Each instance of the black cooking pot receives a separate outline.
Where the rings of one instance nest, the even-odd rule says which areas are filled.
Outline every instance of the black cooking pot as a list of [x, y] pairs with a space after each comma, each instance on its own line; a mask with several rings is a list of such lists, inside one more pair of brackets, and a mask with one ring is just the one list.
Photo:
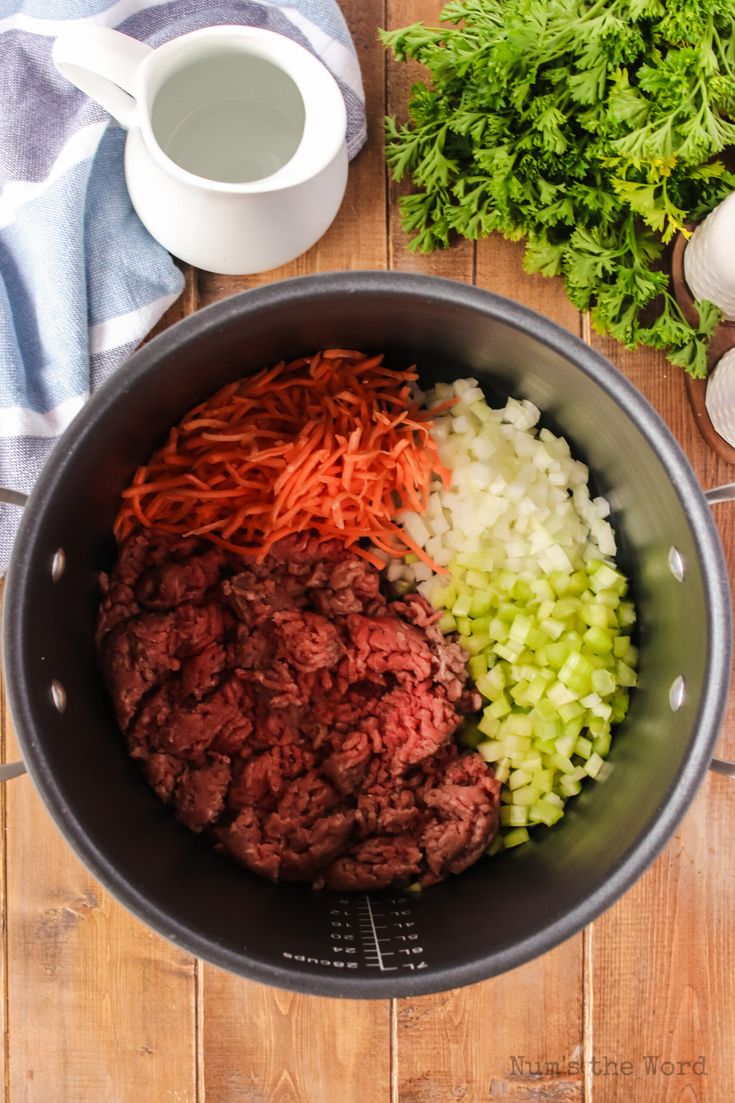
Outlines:
[[[473, 982], [519, 965], [576, 932], [616, 899], [647, 866], [675, 829], [708, 766], [726, 701], [731, 659], [730, 592], [717, 531], [690, 466], [662, 421], [626, 379], [579, 339], [518, 304], [458, 283], [392, 272], [334, 273], [287, 281], [232, 297], [189, 317], [144, 347], [96, 393], [59, 443], [27, 505], [8, 578], [4, 617], [5, 669], [9, 702], [28, 769], [58, 826], [95, 876], [144, 921], [194, 954], [247, 977], [309, 993], [355, 997], [385, 997], [431, 992]], [[109, 568], [116, 553], [110, 530], [122, 488], [182, 414], [225, 382], [273, 362], [329, 345], [384, 352], [392, 365], [418, 364], [423, 380], [477, 376], [492, 402], [508, 394], [528, 397], [542, 409], [545, 424], [564, 435], [592, 471], [595, 491], [611, 501], [622, 567], [629, 574], [639, 614], [640, 680], [626, 720], [618, 730], [603, 777], [568, 804], [566, 817], [551, 830], [537, 829], [532, 840], [421, 894], [352, 896], [269, 883], [247, 873], [176, 822], [128, 757], [97, 669], [93, 635], [100, 569]]]

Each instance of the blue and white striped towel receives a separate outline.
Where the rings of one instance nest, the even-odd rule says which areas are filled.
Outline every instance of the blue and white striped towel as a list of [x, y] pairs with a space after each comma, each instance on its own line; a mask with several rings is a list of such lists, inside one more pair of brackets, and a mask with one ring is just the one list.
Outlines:
[[[365, 109], [359, 66], [349, 32], [335, 0], [183, 0], [0, 0], [0, 486], [28, 492], [58, 437], [81, 408], [91, 390], [122, 364], [183, 288], [183, 278], [166, 251], [150, 237], [131, 208], [123, 177], [124, 132], [95, 104], [64, 79], [50, 61], [55, 35], [79, 22], [114, 27], [153, 46], [189, 31], [215, 24], [251, 24], [290, 36], [322, 59], [339, 82], [347, 105], [349, 154], [354, 157], [365, 141]], [[17, 510], [0, 505], [0, 573], [5, 573], [19, 517]]]

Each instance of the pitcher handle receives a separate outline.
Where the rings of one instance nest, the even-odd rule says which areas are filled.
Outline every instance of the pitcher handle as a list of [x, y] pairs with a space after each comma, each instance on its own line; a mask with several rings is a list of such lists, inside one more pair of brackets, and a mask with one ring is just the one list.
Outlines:
[[110, 28], [93, 26], [83, 26], [62, 32], [53, 43], [52, 60], [61, 74], [103, 107], [127, 130], [135, 124], [137, 104], [133, 94], [138, 68], [153, 50], [149, 46]]

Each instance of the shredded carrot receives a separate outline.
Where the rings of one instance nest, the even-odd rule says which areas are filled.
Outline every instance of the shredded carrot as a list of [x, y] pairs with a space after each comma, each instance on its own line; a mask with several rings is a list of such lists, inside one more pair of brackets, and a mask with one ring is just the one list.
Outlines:
[[432, 417], [411, 398], [410, 384], [417, 379], [415, 370], [395, 371], [383, 365], [381, 356], [368, 357], [354, 350], [326, 349], [311, 357], [280, 364], [226, 386], [187, 414], [150, 461], [136, 471], [115, 522], [115, 535], [120, 542], [141, 525], [184, 536], [199, 535], [229, 550], [262, 558], [277, 540], [294, 533], [314, 531], [320, 540], [337, 538], [379, 568], [385, 564], [380, 552], [399, 556], [414, 553], [435, 570], [440, 570], [397, 522], [402, 510], [425, 510], [434, 475], [448, 485], [450, 474], [440, 462], [430, 431]]

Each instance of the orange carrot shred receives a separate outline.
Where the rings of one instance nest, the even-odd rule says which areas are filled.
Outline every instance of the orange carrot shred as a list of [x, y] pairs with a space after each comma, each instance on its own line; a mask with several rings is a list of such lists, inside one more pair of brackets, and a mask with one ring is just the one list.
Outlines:
[[415, 369], [396, 371], [384, 365], [382, 356], [335, 348], [274, 366], [226, 386], [190, 411], [170, 433], [164, 446], [136, 471], [115, 522], [114, 533], [120, 542], [142, 525], [185, 536], [197, 535], [231, 551], [261, 558], [276, 542], [289, 534], [312, 531], [322, 540], [337, 538], [380, 570], [385, 561], [380, 552], [400, 557], [412, 552], [436, 570], [440, 570], [395, 521], [403, 510], [425, 511], [433, 479], [450, 480], [430, 435], [431, 415], [412, 400], [410, 384], [418, 378]]

